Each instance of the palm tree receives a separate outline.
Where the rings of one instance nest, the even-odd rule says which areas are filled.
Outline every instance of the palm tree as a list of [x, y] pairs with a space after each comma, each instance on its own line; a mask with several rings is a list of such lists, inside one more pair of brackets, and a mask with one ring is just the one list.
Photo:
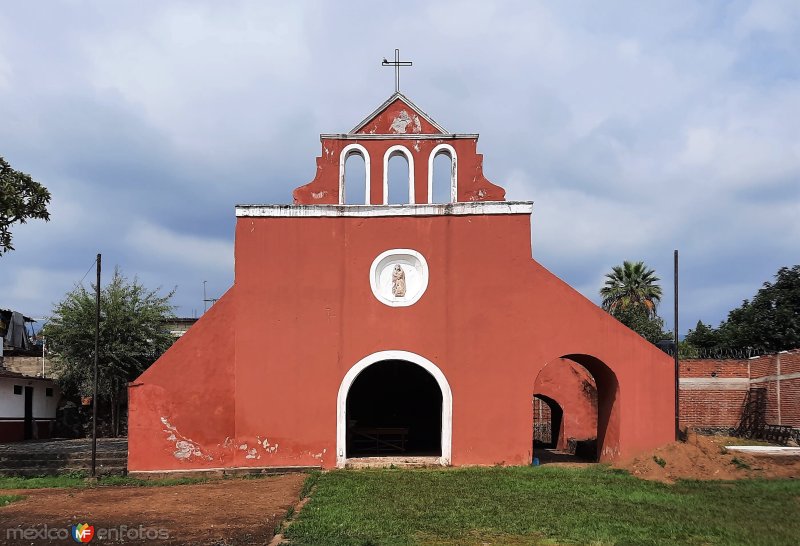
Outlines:
[[655, 271], [647, 267], [642, 261], [636, 262], [624, 261], [622, 266], [614, 266], [611, 273], [607, 273], [605, 284], [600, 290], [600, 294], [603, 298], [602, 307], [611, 314], [618, 310], [641, 306], [645, 308], [649, 316], [654, 317], [656, 313], [656, 307], [660, 300], [662, 293], [661, 287], [657, 283], [660, 279], [655, 275]]

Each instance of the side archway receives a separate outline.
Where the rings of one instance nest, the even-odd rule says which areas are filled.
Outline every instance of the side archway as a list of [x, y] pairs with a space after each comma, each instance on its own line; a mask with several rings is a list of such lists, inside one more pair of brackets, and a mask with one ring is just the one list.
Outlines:
[[[582, 397], [595, 398], [591, 402], [595, 409], [591, 410], [592, 415], [585, 413], [584, 418], [596, 424], [596, 449], [592, 448], [592, 452], [586, 452], [586, 456], [593, 452], [597, 461], [610, 461], [615, 459], [620, 451], [620, 388], [616, 374], [605, 362], [591, 355], [574, 353], [563, 355], [548, 362], [540, 371], [536, 379], [534, 389], [537, 397], [541, 394], [537, 389], [541, 390], [540, 377], [551, 371], [553, 367], [561, 366], [568, 369], [571, 365], [575, 370], [581, 369], [586, 381], [581, 381], [585, 387], [593, 381], [593, 389], [580, 389], [573, 393], [562, 391], [560, 396], [566, 397], [558, 401], [564, 409], [564, 420], [575, 416], [566, 413], [579, 408], [573, 398]], [[569, 408], [565, 407], [565, 402], [569, 402]]]
[[444, 374], [437, 366], [427, 359], [412, 352], [396, 350], [389, 350], [374, 353], [362, 359], [351, 368], [345, 375], [339, 387], [337, 398], [336, 449], [337, 467], [344, 467], [347, 460], [347, 401], [350, 388], [358, 376], [371, 365], [385, 361], [403, 361], [418, 365], [430, 374], [435, 380], [441, 391], [442, 399], [441, 432], [441, 455], [438, 462], [443, 465], [449, 465], [451, 460], [452, 446], [452, 393], [448, 382]]

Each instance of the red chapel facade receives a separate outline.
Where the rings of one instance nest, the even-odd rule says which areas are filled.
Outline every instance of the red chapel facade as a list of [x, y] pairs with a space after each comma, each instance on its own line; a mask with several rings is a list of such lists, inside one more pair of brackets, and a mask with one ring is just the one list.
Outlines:
[[[531, 202], [505, 201], [505, 191], [485, 178], [477, 148], [478, 135], [448, 133], [400, 92], [395, 94], [347, 134], [322, 135], [315, 179], [294, 191], [292, 205], [237, 205], [234, 285], [161, 358], [129, 386], [129, 470], [138, 472], [253, 467], [343, 467], [362, 458], [404, 455], [424, 457], [441, 465], [526, 465], [534, 458], [532, 399], [540, 372], [554, 367], [579, 365], [591, 375], [596, 389], [596, 458], [605, 461], [632, 456], [674, 439], [674, 370], [671, 358], [621, 324], [531, 258]], [[363, 203], [345, 203], [346, 161], [353, 154], [364, 158]], [[403, 203], [390, 203], [388, 162], [399, 155], [409, 163]], [[434, 160], [443, 154], [449, 162], [449, 201], [434, 203]]]

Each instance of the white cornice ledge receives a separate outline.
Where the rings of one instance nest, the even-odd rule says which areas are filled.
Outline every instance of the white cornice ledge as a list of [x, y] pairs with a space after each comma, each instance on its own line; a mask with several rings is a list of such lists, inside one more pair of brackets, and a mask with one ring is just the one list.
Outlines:
[[337, 134], [321, 134], [319, 139], [342, 140], [439, 140], [444, 141], [451, 140], [470, 139], [479, 140], [479, 134], [468, 134], [438, 133], [429, 134], [417, 133], [406, 133], [374, 134], [364, 133], [344, 134], [339, 133]]
[[444, 204], [369, 205], [237, 205], [235, 209], [237, 217], [378, 217], [401, 216], [438, 216], [495, 215], [532, 214], [533, 202], [527, 201], [486, 201], [484, 202], [463, 202]]

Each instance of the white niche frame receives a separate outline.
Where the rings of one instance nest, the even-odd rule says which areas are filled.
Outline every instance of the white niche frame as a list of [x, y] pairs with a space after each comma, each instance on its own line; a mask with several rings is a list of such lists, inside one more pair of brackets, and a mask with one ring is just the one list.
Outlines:
[[[404, 307], [413, 305], [420, 299], [427, 289], [429, 277], [429, 271], [427, 262], [424, 256], [416, 250], [398, 248], [400, 249], [391, 249], [381, 253], [373, 260], [369, 273], [370, 287], [376, 299], [387, 306], [394, 307]], [[418, 273], [419, 283], [415, 292], [406, 299], [396, 299], [385, 296], [381, 290], [379, 275], [392, 262], [405, 264], [415, 268]]]

